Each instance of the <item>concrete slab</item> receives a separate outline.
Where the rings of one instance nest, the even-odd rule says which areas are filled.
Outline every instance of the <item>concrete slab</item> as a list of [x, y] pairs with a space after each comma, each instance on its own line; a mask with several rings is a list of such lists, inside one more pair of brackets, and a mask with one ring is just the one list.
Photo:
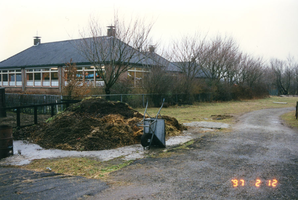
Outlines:
[[198, 127], [204, 128], [215, 129], [220, 129], [229, 128], [230, 126], [229, 124], [217, 122], [212, 122], [202, 121], [198, 121], [200, 122], [196, 122], [184, 123], [185, 126]]

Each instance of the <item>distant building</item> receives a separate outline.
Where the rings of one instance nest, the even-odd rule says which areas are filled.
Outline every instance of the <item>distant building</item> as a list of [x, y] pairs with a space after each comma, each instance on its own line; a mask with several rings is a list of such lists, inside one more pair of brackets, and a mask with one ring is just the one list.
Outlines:
[[[78, 76], [82, 76], [84, 82], [88, 82], [88, 84], [95, 87], [105, 85], [102, 79], [97, 73], [97, 69], [82, 55], [80, 50], [78, 50], [76, 45], [84, 40], [88, 42], [92, 42], [91, 38], [80, 39], [63, 41], [46, 43], [41, 43], [40, 37], [35, 37], [33, 46], [1, 62], [0, 63], [0, 87], [5, 87], [7, 93], [20, 93], [51, 94], [61, 94], [63, 86], [67, 85], [65, 68], [67, 63], [71, 61], [77, 65]], [[144, 57], [144, 59], [131, 59], [130, 62], [131, 68], [125, 73], [121, 75], [121, 78], [125, 77], [131, 81], [135, 87], [141, 85], [145, 73], [150, 73], [150, 66], [158, 66], [165, 67], [165, 71], [169, 73], [177, 74], [181, 73], [181, 63], [173, 63], [156, 53], [154, 47], [150, 46], [148, 51], [144, 52], [134, 49], [137, 53], [137, 57]], [[106, 44], [109, 44], [114, 36], [116, 31], [110, 27], [109, 27], [107, 36], [98, 37]], [[198, 78], [205, 78], [204, 74], [200, 72], [195, 76]], [[103, 69], [106, 66], [102, 65]]]
[[[0, 63], [0, 87], [6, 87], [6, 92], [15, 93], [27, 92], [31, 93], [56, 94], [60, 94], [64, 85], [67, 84], [65, 78], [65, 64], [71, 61], [76, 64], [78, 73], [83, 76], [83, 79], [95, 87], [104, 85], [103, 80], [98, 76], [96, 68], [85, 58], [75, 46], [76, 43], [81, 41], [82, 39], [45, 43], [41, 43], [40, 37], [35, 37], [33, 46], [1, 62]], [[130, 64], [132, 66], [124, 76], [131, 77], [136, 81], [140, 75], [138, 75], [149, 71], [144, 66], [149, 66], [156, 65], [156, 62], [151, 59], [146, 57], [146, 55], [137, 50], [139, 55], [145, 58], [141, 61], [132, 59]], [[102, 36], [101, 39], [107, 41], [108, 44], [111, 39], [111, 36]], [[108, 31], [111, 35], [113, 32]]]

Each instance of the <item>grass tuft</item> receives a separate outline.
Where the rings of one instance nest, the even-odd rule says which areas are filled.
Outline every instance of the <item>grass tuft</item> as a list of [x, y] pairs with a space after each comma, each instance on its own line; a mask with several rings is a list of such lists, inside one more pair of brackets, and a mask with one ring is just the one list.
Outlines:
[[129, 165], [133, 161], [124, 161], [115, 163], [107, 161], [108, 162], [102, 162], [94, 159], [83, 157], [78, 158], [76, 157], [66, 157], [68, 158], [48, 159], [41, 159], [32, 161], [30, 164], [21, 167], [21, 168], [30, 170], [47, 172], [47, 167], [51, 168], [52, 172], [75, 176], [82, 176], [88, 178], [99, 179], [106, 179], [110, 173], [118, 170]]

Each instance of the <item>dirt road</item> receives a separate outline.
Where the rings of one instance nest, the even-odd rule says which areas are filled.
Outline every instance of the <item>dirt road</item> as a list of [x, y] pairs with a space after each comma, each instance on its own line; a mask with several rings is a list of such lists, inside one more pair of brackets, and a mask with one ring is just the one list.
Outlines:
[[291, 111], [293, 108], [270, 109], [255, 111], [241, 116], [233, 129], [232, 133], [207, 133], [196, 139], [194, 143], [184, 148], [175, 148], [165, 152], [159, 150], [155, 150], [156, 155], [143, 159], [137, 160], [131, 165], [123, 169], [112, 174], [111, 184], [109, 188], [91, 198], [94, 199], [298, 199], [298, 132], [283, 125], [279, 118], [281, 114]]

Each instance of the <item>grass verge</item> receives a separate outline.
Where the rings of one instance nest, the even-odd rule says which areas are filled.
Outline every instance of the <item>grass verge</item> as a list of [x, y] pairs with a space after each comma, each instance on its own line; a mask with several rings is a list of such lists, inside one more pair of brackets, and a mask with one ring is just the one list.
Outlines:
[[[298, 99], [297, 97], [276, 97], [271, 96], [271, 97], [263, 99], [249, 100], [238, 101], [220, 102], [204, 103], [206, 102], [198, 103], [193, 105], [175, 106], [171, 106], [167, 108], [163, 108], [161, 111], [161, 115], [167, 115], [175, 118], [181, 123], [189, 122], [194, 121], [214, 121], [211, 116], [213, 115], [217, 116], [220, 115], [224, 115], [228, 116], [230, 115], [235, 116], [243, 114], [251, 111], [269, 108], [296, 107], [295, 106]], [[155, 116], [160, 108], [148, 108], [147, 111], [151, 116]], [[234, 118], [227, 118], [219, 121], [226, 123], [232, 123]], [[137, 110], [142, 113], [144, 112], [144, 108], [138, 108]], [[280, 102], [283, 102], [287, 104], [281, 104]]]
[[281, 116], [282, 120], [284, 120], [284, 121], [288, 126], [293, 127], [298, 129], [298, 119], [296, 119], [295, 115], [295, 111], [290, 111], [292, 112], [289, 112]]
[[124, 161], [120, 159], [116, 159], [109, 161], [103, 162], [90, 158], [82, 157], [76, 158], [78, 157], [65, 157], [67, 158], [49, 159], [41, 159], [35, 160], [29, 164], [21, 167], [23, 169], [38, 171], [42, 171], [44, 172], [48, 171], [47, 168], [51, 168], [52, 172], [75, 176], [82, 176], [88, 178], [98, 179], [105, 180], [111, 172], [116, 171], [120, 169], [129, 165], [133, 161]]

